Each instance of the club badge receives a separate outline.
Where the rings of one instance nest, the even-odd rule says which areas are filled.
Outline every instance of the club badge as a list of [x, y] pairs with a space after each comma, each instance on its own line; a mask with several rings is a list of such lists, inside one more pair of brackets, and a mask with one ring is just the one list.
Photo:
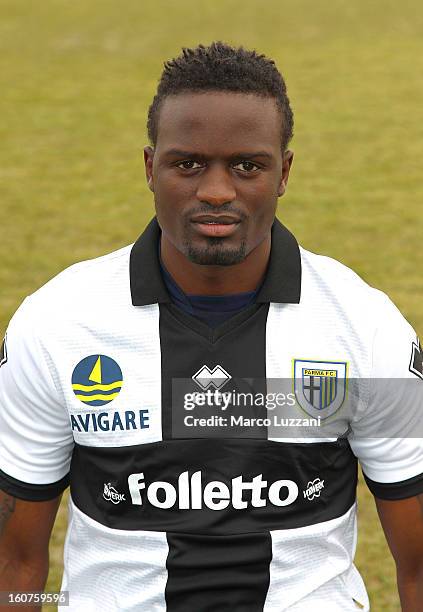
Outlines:
[[339, 410], [345, 400], [347, 385], [347, 362], [334, 362], [310, 360], [294, 359], [294, 391], [297, 402], [304, 411], [312, 417], [324, 419], [329, 417]]

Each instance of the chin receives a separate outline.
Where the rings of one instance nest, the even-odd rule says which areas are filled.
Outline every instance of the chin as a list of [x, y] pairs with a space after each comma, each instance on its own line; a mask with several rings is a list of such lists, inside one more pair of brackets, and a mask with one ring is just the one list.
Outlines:
[[225, 245], [223, 240], [219, 239], [215, 239], [212, 244], [202, 246], [191, 243], [186, 244], [185, 254], [190, 261], [199, 265], [212, 265], [229, 266], [238, 264], [245, 260], [247, 254], [246, 243], [242, 242], [237, 246], [233, 246]]

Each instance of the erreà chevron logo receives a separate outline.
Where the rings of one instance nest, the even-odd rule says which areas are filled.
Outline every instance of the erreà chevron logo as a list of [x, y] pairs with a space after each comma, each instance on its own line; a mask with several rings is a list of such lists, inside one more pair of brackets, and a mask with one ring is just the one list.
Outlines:
[[74, 393], [78, 400], [87, 405], [92, 406], [102, 406], [110, 402], [117, 397], [122, 387], [123, 381], [122, 371], [116, 361], [105, 355], [96, 354], [86, 357], [79, 362], [75, 368], [72, 375], [72, 388]]
[[2, 342], [0, 349], [0, 367], [6, 363], [7, 361], [7, 347], [6, 343], [7, 337], [5, 336]]
[[423, 379], [423, 349], [421, 345], [420, 340], [416, 337], [416, 341], [412, 343], [412, 350], [409, 368], [409, 371], [414, 374], [419, 378]]
[[191, 378], [196, 382], [198, 386], [205, 390], [210, 389], [208, 388], [213, 387], [217, 390], [223, 387], [232, 377], [226, 372], [222, 366], [217, 365], [211, 370], [207, 365], [203, 365]]

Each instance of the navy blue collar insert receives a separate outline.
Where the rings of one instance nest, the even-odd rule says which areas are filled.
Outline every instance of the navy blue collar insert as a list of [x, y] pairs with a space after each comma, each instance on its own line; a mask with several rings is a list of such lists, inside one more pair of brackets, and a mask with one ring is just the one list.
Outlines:
[[[295, 238], [276, 218], [272, 227], [272, 236], [271, 251], [268, 269], [264, 280], [255, 301], [259, 303], [299, 303], [301, 290], [301, 258], [298, 244]], [[133, 245], [130, 256], [130, 287], [133, 306], [142, 306], [155, 303], [171, 303], [171, 299], [162, 276], [159, 258], [159, 251], [158, 247], [161, 231], [155, 216], [148, 225], [143, 233]]]

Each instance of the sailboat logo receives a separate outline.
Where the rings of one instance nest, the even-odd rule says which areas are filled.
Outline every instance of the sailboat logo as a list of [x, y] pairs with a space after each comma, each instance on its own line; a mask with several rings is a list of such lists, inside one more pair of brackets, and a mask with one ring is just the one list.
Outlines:
[[72, 377], [72, 388], [75, 395], [81, 402], [89, 406], [102, 406], [114, 400], [119, 394], [121, 390], [123, 382], [123, 378], [121, 369], [115, 360], [105, 355], [96, 354], [86, 357], [78, 363], [73, 372]]

